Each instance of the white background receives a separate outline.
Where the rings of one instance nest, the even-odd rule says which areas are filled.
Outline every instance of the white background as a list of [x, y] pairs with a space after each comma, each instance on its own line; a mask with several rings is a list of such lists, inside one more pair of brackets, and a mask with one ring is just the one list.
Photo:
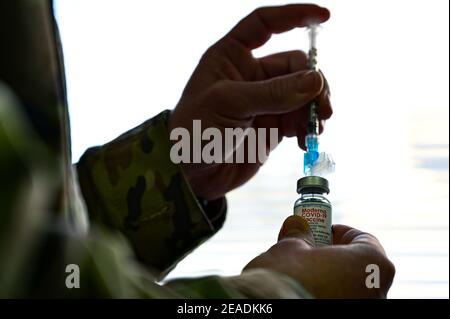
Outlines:
[[[448, 169], [449, 61], [448, 0], [414, 1], [347, 0], [316, 2], [330, 9], [332, 18], [324, 26], [318, 40], [319, 63], [331, 86], [334, 113], [321, 140], [321, 148], [334, 156], [338, 170], [330, 179], [335, 223], [344, 223], [374, 233], [381, 241], [398, 271], [389, 296], [393, 298], [420, 298], [449, 297], [449, 176]], [[165, 109], [175, 107], [185, 84], [203, 52], [229, 30], [236, 22], [258, 6], [282, 4], [286, 1], [216, 1], [58, 0], [55, 5], [64, 48], [72, 129], [73, 158], [76, 162], [87, 147], [104, 143]], [[283, 219], [292, 213], [292, 207], [297, 195], [295, 191], [296, 180], [301, 176], [302, 154], [293, 139], [283, 142], [257, 176], [244, 186], [229, 194], [229, 210], [227, 222], [219, 233], [189, 256], [170, 274], [170, 278], [208, 274], [237, 274], [250, 259], [270, 247], [274, 243]], [[304, 30], [294, 30], [286, 34], [274, 36], [268, 44], [254, 52], [255, 56], [293, 49], [308, 49]]]

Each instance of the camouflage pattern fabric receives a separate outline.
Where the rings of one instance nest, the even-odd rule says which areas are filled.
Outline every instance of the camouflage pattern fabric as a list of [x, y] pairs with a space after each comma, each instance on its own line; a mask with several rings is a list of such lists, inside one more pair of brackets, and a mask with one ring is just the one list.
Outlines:
[[[269, 297], [292, 298], [309, 296], [298, 283], [287, 276], [264, 270], [247, 271], [238, 276], [230, 277], [211, 276], [200, 278], [175, 280], [161, 286], [155, 281], [162, 276], [186, 254], [217, 231], [223, 222], [225, 214], [224, 205], [219, 210], [200, 204], [191, 191], [180, 167], [171, 162], [168, 154], [170, 146], [166, 124], [169, 113], [165, 112], [103, 146], [90, 149], [85, 153], [77, 167], [80, 184], [70, 162], [70, 129], [64, 87], [63, 71], [56, 26], [53, 22], [51, 3], [45, 0], [17, 0], [0, 3], [0, 41], [3, 45], [0, 55], [0, 291], [0, 297], [137, 298], [259, 298]], [[68, 264], [79, 266], [80, 287], [69, 289], [66, 285]], [[23, 51], [23, 41], [29, 49]], [[209, 217], [218, 215], [223, 217], [217, 219]]]
[[78, 164], [79, 178], [84, 197], [93, 220], [119, 230], [126, 234], [135, 248], [140, 260], [159, 271], [168, 270], [181, 257], [217, 231], [206, 216], [187, 183], [180, 166], [172, 163], [170, 159], [170, 145], [166, 122], [170, 113], [166, 111], [101, 147], [91, 148], [83, 155]]

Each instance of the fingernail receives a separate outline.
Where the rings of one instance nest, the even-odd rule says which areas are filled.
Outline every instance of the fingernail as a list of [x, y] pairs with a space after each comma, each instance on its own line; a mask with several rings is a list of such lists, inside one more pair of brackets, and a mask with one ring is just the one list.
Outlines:
[[309, 72], [302, 74], [298, 79], [298, 91], [302, 93], [306, 93], [319, 92], [321, 88], [322, 82], [321, 75], [317, 72], [313, 71], [309, 71]]
[[292, 216], [291, 216], [286, 219], [280, 232], [280, 237], [284, 238], [285, 237], [294, 237], [299, 234], [302, 234], [306, 232], [310, 232], [310, 228], [308, 222], [303, 218], [299, 216], [295, 215], [294, 215]]
[[286, 219], [283, 225], [282, 231], [280, 233], [278, 241], [288, 238], [292, 238], [299, 239], [301, 244], [302, 242], [304, 248], [310, 247], [314, 247], [315, 243], [313, 235], [308, 223], [305, 219], [301, 217], [296, 215], [292, 215]]

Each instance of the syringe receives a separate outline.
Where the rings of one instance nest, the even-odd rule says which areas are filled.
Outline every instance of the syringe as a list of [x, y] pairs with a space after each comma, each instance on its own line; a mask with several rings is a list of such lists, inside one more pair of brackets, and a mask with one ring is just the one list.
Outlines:
[[[319, 132], [319, 122], [317, 110], [318, 108], [317, 103], [314, 101], [310, 103], [309, 108], [307, 130], [307, 134], [305, 138], [305, 143], [307, 150], [304, 156], [304, 171], [305, 175], [310, 175], [312, 166], [314, 165], [317, 160], [319, 156], [318, 146], [319, 144], [318, 138]], [[317, 24], [313, 24], [308, 27], [309, 44], [308, 61], [308, 68], [311, 70], [317, 71], [317, 53], [316, 40], [319, 27]]]

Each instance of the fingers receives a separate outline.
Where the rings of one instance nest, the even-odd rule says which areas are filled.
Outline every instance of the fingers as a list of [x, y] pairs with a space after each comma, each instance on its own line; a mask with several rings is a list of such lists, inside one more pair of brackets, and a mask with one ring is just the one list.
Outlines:
[[333, 245], [346, 245], [345, 248], [349, 248], [354, 253], [358, 251], [362, 253], [358, 259], [363, 260], [367, 267], [368, 264], [375, 264], [380, 267], [381, 281], [381, 285], [382, 289], [378, 292], [383, 293], [380, 297], [386, 297], [387, 292], [392, 283], [395, 273], [395, 266], [388, 258], [384, 249], [375, 236], [361, 231], [345, 225], [333, 225]]
[[[263, 115], [255, 118], [253, 125], [256, 128], [264, 128], [266, 132], [270, 131], [271, 127], [272, 128], [278, 129], [278, 144], [280, 143], [283, 137], [283, 134], [280, 134], [280, 126], [279, 119], [278, 115]], [[270, 134], [268, 136], [266, 133], [266, 153], [270, 153], [273, 149], [273, 145], [271, 145]], [[258, 129], [257, 131], [257, 139], [258, 137]]]
[[[297, 137], [298, 145], [301, 149], [306, 150], [305, 139], [306, 134], [307, 136], [307, 121], [309, 109], [306, 107], [303, 107], [291, 112], [278, 115], [279, 121], [278, 120], [279, 126], [278, 126], [281, 137]], [[319, 134], [323, 133], [325, 125], [325, 120], [319, 120]], [[319, 108], [321, 107], [319, 104]]]
[[363, 244], [367, 244], [385, 253], [383, 248], [380, 243], [375, 236], [351, 227], [344, 225], [333, 225], [333, 245], [344, 245]]
[[305, 248], [310, 248], [315, 246], [315, 243], [313, 235], [307, 221], [303, 218], [296, 215], [292, 215], [285, 220], [281, 229], [278, 237], [278, 241], [290, 238], [298, 239], [302, 244]]
[[266, 7], [257, 9], [238, 23], [229, 33], [226, 37], [230, 37], [238, 41], [250, 50], [257, 48], [267, 42], [271, 35], [284, 32], [292, 29], [296, 27], [303, 27], [313, 23], [322, 23], [329, 19], [330, 14], [327, 9], [313, 4], [293, 4], [291, 5], [272, 7]]
[[[307, 69], [307, 57], [305, 53], [301, 51], [289, 51], [263, 57], [257, 61], [260, 66], [262, 75], [257, 78], [270, 78], [292, 73]], [[301, 107], [293, 111], [287, 113], [276, 115], [280, 118], [278, 122], [281, 135], [288, 137], [297, 136], [299, 146], [304, 149], [304, 139], [306, 134], [308, 109]], [[332, 113], [328, 84], [322, 72], [320, 72], [324, 81], [324, 86], [316, 100], [318, 104], [318, 114], [320, 119], [319, 126], [319, 135], [323, 132], [325, 124], [325, 120], [331, 117]]]
[[318, 115], [320, 119], [325, 120], [329, 119], [332, 116], [333, 112], [331, 103], [330, 98], [330, 89], [328, 83], [328, 82], [322, 72], [321, 70], [320, 72], [324, 80], [324, 85], [323, 89], [319, 95], [318, 99], [317, 99], [319, 107], [318, 110]]
[[295, 73], [273, 78], [269, 80], [250, 82], [235, 82], [229, 83], [229, 91], [239, 92], [240, 99], [246, 102], [246, 108], [237, 110], [231, 107], [227, 112], [233, 112], [234, 116], [238, 115], [246, 117], [253, 117], [258, 115], [271, 114], [281, 114], [293, 111], [305, 105], [316, 97], [322, 89], [323, 85], [323, 80], [320, 73], [312, 71], [301, 71]]
[[261, 72], [257, 79], [260, 80], [267, 79], [279, 76], [288, 74], [307, 69], [307, 56], [304, 52], [297, 50], [293, 51], [290, 51], [278, 53], [267, 56], [257, 59]]

